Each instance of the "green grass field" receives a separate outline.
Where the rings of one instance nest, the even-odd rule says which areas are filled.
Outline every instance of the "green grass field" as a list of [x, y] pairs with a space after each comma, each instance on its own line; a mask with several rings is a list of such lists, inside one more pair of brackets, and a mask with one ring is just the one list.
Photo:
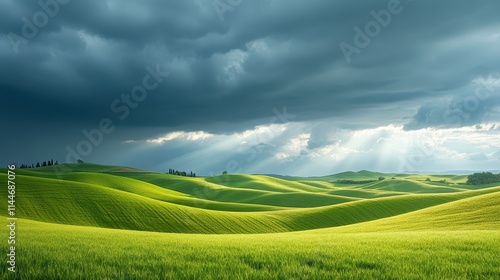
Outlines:
[[[436, 176], [373, 173], [366, 171], [344, 173], [318, 178], [281, 178], [259, 175], [228, 175], [199, 178], [189, 178], [144, 171], [125, 167], [84, 164], [75, 164], [17, 171], [16, 183], [17, 249], [17, 273], [12, 273], [4, 269], [0, 274], [2, 279], [500, 279], [500, 192], [499, 185], [465, 186], [466, 176]], [[370, 180], [381, 176], [386, 180], [363, 184], [337, 184], [334, 179]], [[0, 169], [0, 180], [7, 181], [6, 169]], [[2, 251], [8, 252], [8, 242], [2, 242]], [[1, 238], [7, 241], [8, 231], [3, 229]], [[7, 201], [7, 191], [0, 194], [2, 201]]]

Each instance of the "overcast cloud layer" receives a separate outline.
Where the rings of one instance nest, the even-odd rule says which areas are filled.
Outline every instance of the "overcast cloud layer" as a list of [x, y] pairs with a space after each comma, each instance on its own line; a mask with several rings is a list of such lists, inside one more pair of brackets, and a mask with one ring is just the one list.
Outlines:
[[126, 165], [160, 171], [170, 168], [189, 170], [206, 175], [226, 170], [233, 172], [321, 175], [347, 170], [365, 169], [396, 172], [415, 170], [426, 171], [499, 169], [500, 155], [500, 1], [410, 1], [240, 0], [101, 1], [57, 0], [25, 1], [0, 0], [0, 80], [2, 137], [0, 141], [0, 164], [29, 163], [53, 158], [63, 162], [77, 158], [98, 163]]

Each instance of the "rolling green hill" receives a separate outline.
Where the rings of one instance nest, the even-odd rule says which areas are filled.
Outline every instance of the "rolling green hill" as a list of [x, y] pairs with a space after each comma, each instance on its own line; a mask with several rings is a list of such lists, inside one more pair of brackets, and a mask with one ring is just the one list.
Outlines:
[[303, 184], [299, 182], [285, 180], [266, 176], [258, 175], [224, 175], [220, 176], [216, 176], [208, 177], [205, 180], [208, 182], [214, 183], [235, 188], [253, 189], [277, 192], [322, 192], [324, 188], [318, 188], [307, 184]]
[[411, 193], [444, 193], [459, 192], [464, 190], [462, 189], [447, 186], [437, 185], [439, 186], [418, 181], [414, 181], [406, 179], [397, 179], [393, 180], [385, 180], [367, 184], [361, 187], [363, 189], [373, 189], [387, 191], [393, 191]]
[[[220, 176], [204, 178], [191, 178], [162, 174], [143, 174], [130, 173], [122, 175], [153, 184], [187, 194], [196, 197], [209, 199], [213, 201], [226, 202], [234, 202], [250, 204], [255, 204], [285, 207], [293, 207], [297, 208], [306, 207], [315, 207], [336, 204], [356, 200], [356, 198], [339, 196], [330, 194], [326, 190], [318, 188], [310, 187], [315, 192], [309, 192], [303, 191], [304, 185], [294, 182], [287, 184], [282, 184], [278, 181], [273, 182], [273, 178], [264, 177], [264, 179], [260, 176], [255, 180], [247, 175], [243, 176], [231, 175], [233, 177]], [[241, 180], [233, 184], [226, 182], [226, 178], [250, 178], [253, 180]], [[262, 181], [269, 180], [270, 185], [264, 188]], [[245, 187], [244, 184], [249, 185], [257, 180], [256, 186], [252, 187]], [[296, 190], [292, 188], [298, 186]]]
[[[463, 199], [436, 206], [389, 218], [353, 225], [332, 229], [337, 232], [357, 232], [396, 231], [424, 231], [433, 230], [437, 231], [458, 230], [500, 230], [500, 192], [496, 192]], [[320, 232], [323, 230], [319, 230], [315, 232]]]
[[[78, 225], [163, 232], [208, 233], [262, 233], [296, 231], [341, 226], [389, 217], [461, 199], [498, 191], [499, 187], [492, 187], [481, 190], [466, 190], [447, 187], [428, 185], [423, 182], [406, 180], [385, 180], [359, 186], [330, 189], [265, 176], [231, 175], [203, 178], [189, 178], [164, 174], [139, 172], [101, 173], [77, 171], [57, 174], [34, 170], [20, 173], [17, 178], [18, 185], [17, 190], [20, 199], [18, 203], [20, 217], [39, 221]], [[105, 168], [86, 164], [85, 168], [107, 172], [115, 167]], [[6, 175], [1, 175], [0, 179], [6, 180]]]
[[[15, 274], [0, 271], [1, 279], [148, 279], [332, 279], [401, 279], [498, 279], [500, 275], [500, 262], [496, 256], [500, 248], [500, 186], [494, 184], [475, 186], [464, 185], [465, 176], [391, 175], [365, 171], [349, 172], [320, 178], [276, 177], [257, 175], [230, 175], [193, 178], [143, 171], [127, 167], [86, 164], [74, 164], [16, 171], [16, 204], [19, 229], [18, 262], [19, 271]], [[363, 184], [337, 184], [335, 178], [353, 180], [377, 179], [380, 175], [387, 179]], [[0, 181], [7, 181], [6, 169], [0, 169]], [[7, 201], [7, 192], [0, 192], [0, 199]], [[7, 242], [0, 244], [2, 251], [8, 251]], [[7, 239], [8, 231], [2, 231], [0, 238]]]
[[128, 167], [120, 166], [114, 166], [102, 165], [90, 163], [75, 163], [71, 164], [65, 164], [49, 166], [32, 169], [38, 172], [60, 173], [77, 172], [136, 172], [143, 173], [148, 172], [142, 170]]

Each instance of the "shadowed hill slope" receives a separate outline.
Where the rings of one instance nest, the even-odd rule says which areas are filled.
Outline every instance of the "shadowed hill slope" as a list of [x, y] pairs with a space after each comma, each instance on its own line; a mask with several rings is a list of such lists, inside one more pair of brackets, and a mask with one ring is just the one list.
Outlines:
[[500, 230], [500, 191], [492, 193], [485, 194], [443, 204], [397, 216], [353, 225], [330, 229], [312, 230], [311, 233], [325, 233], [329, 232], [334, 233], [361, 232], [394, 231], [422, 231], [431, 230], [436, 231], [459, 230]]
[[[469, 197], [498, 191], [499, 187], [475, 191], [467, 191], [451, 194], [404, 195], [393, 197], [354, 201], [337, 205], [311, 208], [246, 213], [225, 211], [216, 211], [174, 204], [147, 197], [156, 195], [185, 197], [175, 192], [163, 193], [160, 187], [144, 185], [138, 186], [134, 193], [127, 189], [135, 186], [127, 186], [132, 180], [116, 181], [117, 187], [107, 181], [115, 176], [87, 173], [69, 175], [74, 179], [94, 181], [98, 184], [26, 176], [20, 175], [17, 179], [18, 213], [20, 218], [57, 223], [149, 231], [197, 233], [256, 233], [292, 231], [339, 226], [368, 221], [397, 215]], [[285, 195], [300, 195], [301, 193], [286, 193]], [[6, 175], [1, 175], [0, 180], [6, 180]], [[0, 197], [6, 199], [4, 192]]]

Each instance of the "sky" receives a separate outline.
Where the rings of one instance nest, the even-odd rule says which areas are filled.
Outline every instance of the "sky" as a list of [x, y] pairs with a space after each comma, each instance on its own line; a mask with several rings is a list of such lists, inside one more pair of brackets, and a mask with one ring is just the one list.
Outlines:
[[367, 170], [385, 172], [442, 172], [450, 170], [499, 170], [500, 163], [500, 1], [445, 0], [441, 1], [407, 0], [354, 1], [298, 0], [119, 0], [52, 0], [30, 1], [1, 0], [0, 5], [0, 126], [0, 165], [21, 164], [53, 159], [65, 164], [81, 159], [87, 162], [129, 166], [148, 170], [165, 171], [172, 168], [209, 176], [223, 172], [318, 176], [350, 170]]

